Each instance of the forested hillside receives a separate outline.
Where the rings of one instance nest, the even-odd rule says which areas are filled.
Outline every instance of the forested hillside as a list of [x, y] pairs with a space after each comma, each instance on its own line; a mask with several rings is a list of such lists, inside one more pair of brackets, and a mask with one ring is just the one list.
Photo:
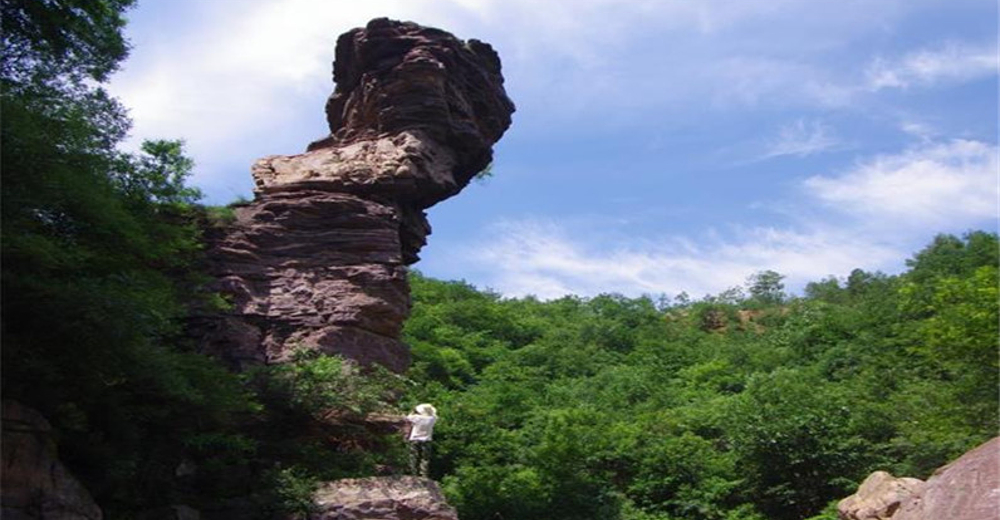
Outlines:
[[722, 520], [832, 518], [826, 505], [847, 495], [874, 468], [919, 477], [997, 433], [998, 246], [996, 233], [939, 236], [909, 261], [906, 273], [892, 276], [855, 270], [846, 280], [827, 279], [810, 284], [802, 297], [784, 294], [779, 274], [765, 270], [745, 287], [697, 300], [615, 296], [511, 299], [461, 283], [411, 276], [414, 307], [403, 338], [412, 348], [415, 363], [404, 376], [359, 367], [340, 358], [301, 352], [286, 363], [233, 373], [203, 353], [184, 329], [190, 317], [229, 309], [233, 304], [206, 289], [204, 232], [225, 224], [233, 210], [198, 206], [199, 192], [185, 183], [194, 166], [178, 140], [149, 141], [133, 154], [119, 148], [131, 125], [124, 109], [102, 86], [127, 56], [123, 14], [133, 0], [47, 2], [12, 0], [2, 2], [3, 50], [0, 59], [2, 334], [2, 396], [38, 411], [48, 421], [57, 455], [100, 505], [106, 518], [152, 518], [178, 504], [190, 506], [207, 518], [280, 518], [310, 510], [313, 486], [322, 480], [402, 471], [403, 442], [391, 427], [371, 428], [367, 414], [399, 410], [429, 400], [441, 411], [432, 470], [465, 520], [521, 519]]
[[908, 261], [908, 271], [896, 277], [856, 270], [845, 280], [828, 279], [809, 284], [801, 298], [785, 295], [777, 272], [761, 272], [740, 288], [696, 301], [605, 296], [539, 301], [533, 298], [511, 299], [458, 282], [442, 282], [413, 274], [414, 310], [404, 333], [415, 355], [409, 400], [435, 402], [441, 413], [434, 472], [464, 520], [507, 518], [588, 519], [771, 519], [836, 518], [826, 505], [850, 494], [873, 469], [925, 478], [932, 470], [997, 433], [998, 236], [976, 231], [960, 238], [943, 234]]

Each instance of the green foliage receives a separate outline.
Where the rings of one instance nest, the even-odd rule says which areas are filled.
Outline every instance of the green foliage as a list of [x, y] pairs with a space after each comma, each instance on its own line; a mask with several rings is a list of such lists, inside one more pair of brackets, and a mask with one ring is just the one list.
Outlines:
[[202, 206], [204, 213], [204, 225], [210, 233], [214, 229], [225, 228], [233, 224], [237, 219], [237, 215], [236, 211], [238, 208], [249, 204], [249, 200], [241, 196], [234, 201], [224, 206]]
[[189, 207], [202, 197], [200, 190], [185, 185], [185, 181], [193, 172], [194, 162], [183, 154], [183, 141], [157, 140], [144, 142], [141, 147], [143, 153], [117, 172], [114, 179], [118, 189], [132, 205], [152, 207]]
[[853, 482], [858, 478], [857, 469], [866, 463], [865, 443], [861, 432], [853, 432], [850, 407], [852, 401], [842, 388], [825, 382], [821, 377], [802, 370], [782, 369], [768, 374], [757, 374], [749, 380], [746, 390], [733, 400], [726, 421], [727, 437], [738, 461], [740, 473], [745, 475], [748, 493], [756, 498], [755, 503], [768, 518], [792, 520], [807, 517], [833, 498], [850, 494]]
[[[909, 271], [895, 277], [855, 270], [844, 281], [831, 278], [808, 285], [805, 298], [788, 298], [779, 273], [764, 270], [748, 279], [749, 299], [738, 288], [694, 302], [682, 292], [674, 303], [613, 295], [555, 300], [507, 299], [463, 284], [412, 277], [415, 306], [404, 333], [415, 354], [408, 395], [401, 379], [377, 370], [364, 371], [340, 358], [304, 352], [290, 362], [236, 377], [184, 340], [183, 321], [190, 306], [221, 309], [229, 303], [199, 290], [200, 233], [233, 221], [233, 209], [199, 209], [199, 192], [185, 184], [194, 167], [179, 141], [149, 141], [137, 155], [117, 150], [130, 125], [123, 108], [100, 87], [129, 51], [121, 32], [131, 0], [3, 1], [0, 65], [0, 138], [3, 142], [0, 217], [4, 397], [23, 401], [49, 417], [58, 435], [60, 456], [95, 496], [109, 518], [133, 518], [152, 508], [186, 502], [207, 511], [239, 502], [248, 518], [307, 513], [309, 495], [317, 481], [372, 474], [378, 466], [400, 466], [403, 446], [397, 435], [373, 433], [358, 419], [395, 401], [436, 403], [441, 411], [432, 470], [465, 520], [509, 518], [660, 520], [739, 520], [833, 518], [832, 502], [846, 495], [872, 469], [921, 477], [997, 432], [998, 243], [996, 234], [941, 235], [908, 262]], [[178, 476], [178, 468], [196, 466], [196, 475]]]
[[680, 297], [674, 305], [612, 295], [554, 300], [508, 299], [463, 284], [413, 276], [414, 310], [403, 337], [414, 346], [413, 388], [404, 401], [434, 401], [443, 417], [437, 429], [434, 470], [463, 519], [526, 518], [699, 519], [738, 520], [835, 518], [831, 504], [849, 494], [875, 468], [920, 477], [995, 434], [997, 423], [997, 235], [974, 232], [962, 238], [942, 237], [914, 258], [909, 272], [896, 276], [854, 270], [846, 280], [828, 279], [808, 285], [804, 299], [785, 296], [779, 274], [766, 271], [751, 279], [748, 299], [737, 289], [696, 301]]
[[236, 221], [236, 214], [234, 208], [227, 206], [205, 206], [206, 213], [206, 217], [210, 226], [214, 227], [223, 228], [230, 225]]
[[5, 0], [0, 9], [3, 48], [0, 54], [0, 75], [21, 82], [43, 75], [50, 78], [59, 78], [76, 82], [86, 79], [104, 81], [128, 54], [128, 45], [122, 34], [125, 23], [123, 12], [134, 4], [134, 0], [93, 0], [69, 2], [55, 2], [28, 0]]
[[824, 508], [820, 514], [810, 517], [804, 520], [840, 520], [837, 507], [839, 500], [836, 500], [829, 503], [826, 508]]
[[907, 457], [908, 464], [924, 472], [933, 469], [932, 463], [959, 455], [971, 443], [983, 441], [998, 428], [996, 390], [1000, 384], [1000, 368], [997, 355], [998, 321], [1000, 306], [997, 235], [983, 232], [972, 232], [963, 237], [939, 236], [908, 263], [912, 270], [903, 276], [898, 290], [900, 311], [906, 321], [899, 331], [905, 342], [906, 352], [922, 370], [922, 378], [914, 384], [914, 391], [907, 396], [906, 406], [913, 413], [916, 424], [904, 425], [895, 441], [901, 449], [917, 444], [934, 447], [931, 456], [914, 454]]
[[784, 285], [781, 280], [785, 277], [775, 271], [767, 270], [752, 274], [747, 281], [748, 290], [753, 300], [760, 304], [769, 305], [780, 304], [785, 298], [784, 289]]
[[477, 181], [483, 183], [487, 182], [489, 179], [493, 177], [493, 163], [491, 162], [479, 172], [475, 174], [473, 178]]
[[[363, 370], [354, 363], [340, 357], [302, 349], [285, 363], [258, 367], [243, 374], [243, 379], [260, 405], [251, 419], [243, 423], [238, 437], [207, 437], [207, 444], [217, 452], [203, 461], [197, 484], [204, 494], [216, 502], [231, 501], [252, 503], [252, 511], [227, 510], [225, 515], [243, 515], [255, 518], [306, 514], [309, 509], [311, 493], [319, 482], [374, 474], [380, 468], [404, 468], [405, 452], [402, 439], [394, 432], [374, 431], [366, 426], [365, 418], [369, 413], [389, 411], [404, 381], [398, 376], [378, 367]], [[236, 442], [245, 439], [249, 444]]]
[[384, 412], [391, 408], [390, 402], [400, 390], [401, 380], [383, 367], [375, 365], [363, 374], [357, 365], [339, 356], [325, 355], [318, 351], [300, 349], [293, 354], [293, 359], [289, 362], [261, 367], [251, 372], [249, 376], [259, 390], [261, 399], [271, 404], [272, 408], [285, 408], [290, 412], [319, 419], [332, 412], [340, 414], [347, 413], [360, 417], [377, 411]]
[[[237, 377], [210, 359], [195, 353], [181, 331], [188, 306], [201, 300], [201, 276], [195, 270], [201, 247], [194, 203], [201, 194], [184, 184], [193, 167], [179, 141], [150, 141], [136, 154], [124, 154], [116, 148], [130, 127], [124, 109], [99, 86], [128, 53], [121, 33], [128, 0], [34, 1], [11, 0], [2, 3], [3, 52], [0, 56], [0, 138], [3, 142], [0, 223], [3, 313], [3, 395], [37, 409], [50, 420], [58, 437], [60, 457], [96, 498], [107, 518], [130, 518], [145, 510], [178, 502], [212, 502], [211, 478], [225, 469], [248, 464], [257, 454], [257, 440], [239, 429], [261, 411], [252, 393]], [[185, 464], [198, 466], [199, 483], [194, 489], [175, 470]]]
[[426, 279], [416, 272], [411, 275], [412, 290], [421, 292], [434, 307], [415, 307], [406, 325], [405, 338], [413, 350], [416, 359], [410, 373], [422, 379], [434, 381], [450, 388], [462, 387], [474, 382], [483, 368], [496, 360], [498, 354], [527, 344], [538, 332], [533, 323], [520, 320], [516, 309], [495, 305], [499, 298], [496, 294], [479, 292], [465, 284], [443, 285]]
[[319, 482], [313, 477], [295, 468], [283, 468], [273, 472], [269, 477], [272, 482], [274, 496], [272, 500], [277, 510], [289, 515], [293, 518], [303, 518], [315, 510], [316, 506], [312, 499], [312, 495]]

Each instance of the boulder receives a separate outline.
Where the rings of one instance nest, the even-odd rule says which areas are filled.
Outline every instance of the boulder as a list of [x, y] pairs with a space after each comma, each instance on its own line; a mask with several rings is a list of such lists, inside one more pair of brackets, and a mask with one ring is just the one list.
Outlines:
[[953, 462], [935, 471], [928, 479], [922, 492], [902, 504], [897, 514], [893, 516], [893, 520], [989, 520], [1000, 519], [1000, 437], [997, 437], [968, 452]]
[[454, 509], [446, 503], [438, 486], [433, 480], [409, 476], [392, 476], [355, 479], [345, 479], [326, 483], [317, 490], [313, 498], [317, 510], [308, 516], [309, 520], [458, 520], [457, 514]]
[[843, 520], [884, 520], [892, 517], [902, 504], [921, 492], [924, 486], [924, 482], [918, 479], [904, 477], [899, 479], [884, 471], [876, 471], [866, 478], [855, 494], [841, 501], [838, 505], [839, 516]]
[[101, 520], [104, 515], [89, 493], [59, 460], [50, 424], [39, 412], [12, 400], [4, 400], [2, 404], [2, 469], [3, 482], [0, 491], [0, 502], [2, 506], [2, 517], [7, 520]]
[[885, 472], [875, 472], [864, 481], [856, 494], [841, 501], [838, 505], [838, 515], [841, 520], [982, 520], [1000, 519], [1000, 436], [968, 452], [953, 462], [936, 470], [924, 483], [917, 479], [896, 478]]

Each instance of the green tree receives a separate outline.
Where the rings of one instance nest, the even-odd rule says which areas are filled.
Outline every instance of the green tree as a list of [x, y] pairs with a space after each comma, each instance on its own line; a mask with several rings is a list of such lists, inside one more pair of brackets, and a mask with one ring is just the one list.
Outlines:
[[126, 22], [123, 14], [136, 0], [91, 0], [61, 1], [5, 0], [0, 7], [3, 31], [2, 40], [3, 47], [0, 56], [0, 76], [21, 84], [37, 81], [40, 76], [53, 80], [62, 80], [76, 83], [88, 78], [103, 83], [127, 56], [129, 48], [122, 32]]
[[134, 517], [138, 510], [175, 503], [182, 491], [173, 472], [184, 457], [244, 458], [255, 444], [234, 426], [238, 420], [255, 412], [255, 403], [237, 378], [212, 360], [192, 352], [181, 331], [186, 307], [198, 298], [199, 278], [193, 267], [201, 248], [190, 210], [199, 193], [183, 185], [192, 167], [179, 142], [159, 141], [147, 143], [140, 154], [124, 154], [116, 148], [130, 126], [124, 110], [100, 85], [126, 56], [128, 47], [121, 33], [129, 1], [99, 0], [53, 1], [15, 0], [2, 2], [3, 52], [0, 61], [0, 138], [3, 142], [0, 223], [2, 286], [3, 394], [40, 410], [56, 428], [60, 455], [98, 500], [108, 518]]
[[766, 270], [752, 274], [747, 281], [747, 288], [752, 300], [761, 304], [768, 305], [781, 304], [786, 297], [783, 282], [784, 276], [772, 270]]
[[[997, 336], [996, 262], [983, 252], [996, 250], [987, 236], [976, 233], [960, 240], [962, 254], [954, 254], [953, 240], [944, 240], [947, 262], [935, 254], [921, 254], [911, 273], [893, 276], [856, 270], [844, 281], [829, 279], [812, 285], [805, 298], [768, 298], [746, 301], [733, 291], [671, 306], [656, 306], [648, 299], [606, 295], [593, 298], [568, 297], [550, 301], [504, 299], [464, 284], [417, 278], [413, 291], [415, 321], [406, 327], [421, 345], [414, 349], [416, 385], [407, 399], [435, 401], [448, 419], [438, 427], [436, 471], [463, 519], [592, 517], [651, 520], [826, 518], [833, 514], [827, 505], [848, 495], [875, 468], [921, 477], [994, 433], [998, 407], [987, 393], [995, 389], [995, 350], [986, 348]], [[757, 295], [782, 293], [778, 274]], [[423, 363], [439, 363], [443, 380]], [[488, 357], [475, 354], [485, 345], [491, 345]], [[753, 320], [742, 322], [749, 306]]]
[[177, 140], [154, 140], [144, 142], [141, 147], [142, 154], [115, 172], [113, 178], [117, 189], [131, 204], [156, 208], [162, 208], [166, 206], [183, 207], [196, 203], [202, 196], [200, 190], [186, 185], [187, 178], [193, 173], [194, 162], [184, 154], [183, 141]]
[[907, 458], [917, 471], [926, 472], [975, 445], [995, 435], [998, 425], [998, 398], [996, 390], [1000, 385], [997, 346], [1000, 301], [998, 273], [1000, 250], [996, 234], [974, 231], [961, 238], [948, 235], [939, 236], [909, 262], [911, 270], [903, 275], [899, 291], [899, 307], [905, 321], [899, 327], [901, 339], [921, 377], [911, 385], [903, 396], [906, 409], [922, 423], [920, 429], [904, 423], [896, 443], [907, 448]]
[[850, 399], [836, 387], [825, 383], [807, 370], [785, 369], [767, 375], [761, 374], [751, 378], [746, 391], [733, 402], [726, 420], [729, 440], [737, 457], [737, 471], [745, 475], [746, 493], [768, 518], [795, 520], [818, 513], [830, 500], [846, 496], [849, 492], [858, 467], [864, 463], [865, 447], [851, 430]]

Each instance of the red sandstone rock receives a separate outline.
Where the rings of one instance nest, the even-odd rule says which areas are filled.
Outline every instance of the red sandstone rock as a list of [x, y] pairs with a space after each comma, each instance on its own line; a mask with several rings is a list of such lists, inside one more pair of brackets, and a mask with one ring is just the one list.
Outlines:
[[404, 476], [400, 477], [378, 477], [359, 479], [346, 479], [323, 484], [314, 495], [315, 512], [309, 515], [309, 520], [457, 520], [457, 515], [454, 509], [448, 505], [436, 483], [430, 480], [416, 477]]
[[393, 135], [418, 129], [454, 153], [457, 164], [456, 172], [459, 188], [489, 163], [492, 144], [498, 140], [509, 126], [514, 107], [503, 92], [500, 59], [489, 45], [473, 39], [464, 42], [444, 31], [407, 22], [397, 22], [382, 18], [373, 20], [363, 29], [355, 29], [339, 36], [333, 77], [338, 87], [327, 102], [326, 113], [332, 136], [313, 144], [310, 148], [369, 139], [374, 136]]
[[893, 516], [893, 520], [1000, 520], [1000, 436], [972, 450], [953, 462], [939, 469], [927, 480], [923, 491], [912, 499], [904, 502], [897, 514]]
[[1000, 436], [972, 450], [953, 462], [937, 470], [925, 483], [915, 479], [897, 479], [884, 472], [873, 473], [861, 486], [856, 494], [838, 503], [838, 515], [843, 520], [1000, 520]]
[[424, 209], [457, 193], [492, 160], [492, 146], [508, 128], [514, 108], [504, 91], [499, 58], [489, 45], [475, 40], [464, 42], [443, 31], [406, 22], [377, 19], [338, 38], [334, 71], [336, 87], [325, 108], [332, 135], [311, 144], [306, 154], [264, 157], [252, 167], [256, 194], [255, 202], [237, 210], [237, 222], [211, 245], [211, 269], [217, 280], [214, 286], [234, 307], [222, 316], [204, 317], [193, 327], [205, 350], [237, 366], [285, 361], [296, 347], [341, 354], [364, 364], [378, 363], [398, 372], [407, 368], [410, 354], [398, 338], [410, 305], [406, 266], [415, 262], [430, 230]]

